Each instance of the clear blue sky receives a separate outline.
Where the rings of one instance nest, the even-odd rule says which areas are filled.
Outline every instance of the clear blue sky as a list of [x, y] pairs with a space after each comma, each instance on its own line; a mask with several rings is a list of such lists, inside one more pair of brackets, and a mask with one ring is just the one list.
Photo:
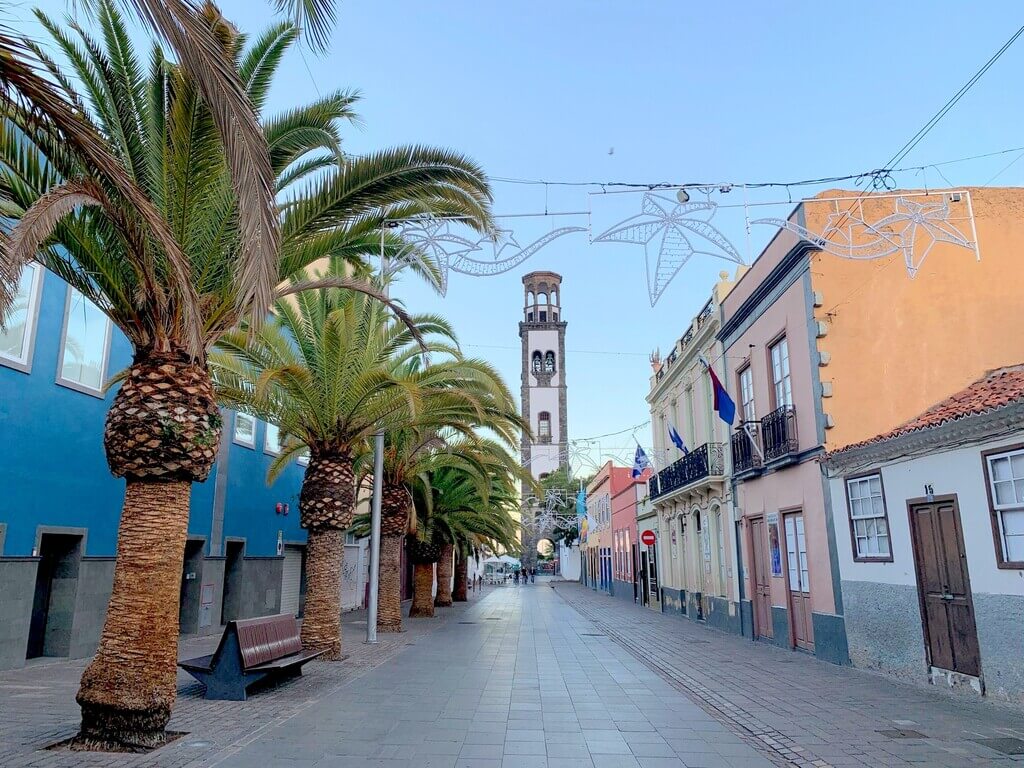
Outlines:
[[[1024, 21], [1024, 8], [1012, 2], [711, 3], [539, 0], [510, 3], [349, 0], [340, 4], [340, 23], [329, 55], [291, 53], [272, 92], [270, 109], [283, 109], [339, 86], [360, 88], [365, 129], [349, 131], [348, 151], [358, 153], [393, 144], [416, 142], [449, 146], [473, 156], [493, 176], [537, 179], [658, 182], [787, 180], [857, 172], [886, 162]], [[647, 420], [648, 353], [657, 346], [667, 351], [706, 299], [723, 261], [692, 261], [653, 310], [648, 304], [640, 246], [589, 244], [584, 234], [562, 238], [508, 275], [486, 279], [453, 275], [446, 299], [410, 282], [397, 290], [412, 310], [441, 311], [454, 322], [467, 351], [495, 362], [518, 393], [522, 274], [533, 269], [552, 269], [564, 275], [563, 308], [567, 322], [570, 439], [616, 431]], [[1024, 40], [1018, 42], [905, 161], [913, 166], [1024, 145], [1021, 76], [1024, 66]], [[544, 187], [494, 185], [497, 213], [544, 211]], [[954, 185], [985, 183], [1018, 154], [942, 167]], [[224, 0], [222, 8], [244, 31], [257, 32], [269, 21], [269, 3], [258, 0]], [[548, 189], [548, 210], [580, 210], [588, 207], [587, 189]], [[609, 224], [638, 210], [639, 198], [594, 201]], [[524, 245], [556, 225], [550, 219], [516, 220], [516, 238]], [[601, 441], [625, 463], [632, 452], [629, 434]], [[897, 179], [904, 186], [941, 185], [937, 172], [929, 171], [926, 179], [908, 174]], [[997, 178], [1003, 186], [1024, 181], [1024, 159]], [[746, 235], [734, 216], [722, 225], [742, 252]], [[57, 14], [72, 6], [66, 0], [52, 0], [41, 5]], [[752, 244], [755, 254], [769, 232], [756, 232]], [[27, 19], [27, 5], [12, 12]], [[646, 427], [637, 436], [649, 445]]]

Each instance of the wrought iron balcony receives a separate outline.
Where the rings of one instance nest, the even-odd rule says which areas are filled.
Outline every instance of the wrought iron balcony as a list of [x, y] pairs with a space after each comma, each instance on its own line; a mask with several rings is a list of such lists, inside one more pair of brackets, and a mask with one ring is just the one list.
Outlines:
[[756, 432], [752, 435], [748, 433], [741, 422], [740, 428], [731, 435], [731, 447], [733, 466], [733, 473], [737, 476], [760, 469], [763, 464], [760, 457], [751, 440], [756, 438]]
[[708, 477], [724, 475], [724, 446], [719, 443], [705, 443], [656, 474], [649, 483], [651, 499], [655, 499]]
[[798, 450], [798, 446], [795, 409], [789, 405], [781, 407], [764, 417], [761, 421], [761, 435], [765, 461], [769, 462], [795, 454]]

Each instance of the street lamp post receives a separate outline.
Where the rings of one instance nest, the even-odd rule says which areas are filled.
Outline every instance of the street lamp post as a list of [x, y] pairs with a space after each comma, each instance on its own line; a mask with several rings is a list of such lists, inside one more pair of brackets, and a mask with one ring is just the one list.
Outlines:
[[373, 485], [371, 505], [370, 568], [369, 590], [367, 612], [367, 621], [366, 644], [377, 644], [377, 625], [379, 578], [381, 519], [381, 506], [383, 473], [384, 432], [380, 431], [374, 434], [374, 460]]

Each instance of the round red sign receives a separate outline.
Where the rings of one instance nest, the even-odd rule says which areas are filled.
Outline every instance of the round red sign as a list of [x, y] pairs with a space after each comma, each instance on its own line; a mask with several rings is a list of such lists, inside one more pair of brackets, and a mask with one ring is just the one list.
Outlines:
[[648, 529], [643, 531], [641, 535], [641, 540], [644, 545], [650, 546], [656, 544], [656, 536], [653, 530]]

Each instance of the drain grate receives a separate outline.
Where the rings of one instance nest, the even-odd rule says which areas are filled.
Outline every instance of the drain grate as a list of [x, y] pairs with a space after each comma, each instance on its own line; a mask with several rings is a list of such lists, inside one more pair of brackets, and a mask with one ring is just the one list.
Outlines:
[[478, 623], [474, 621], [459, 621], [458, 624], [465, 625], [472, 625]]
[[1008, 737], [1003, 738], [991, 738], [975, 739], [971, 740], [976, 743], [1007, 755], [1024, 755], [1024, 740], [1018, 738]]
[[924, 739], [929, 737], [915, 730], [903, 729], [884, 729], [882, 730], [878, 730], [877, 732], [891, 739]]
[[485, 620], [490, 621], [500, 621], [503, 619], [496, 617], [486, 617]]
[[584, 637], [605, 637], [606, 635], [602, 633], [579, 633]]

